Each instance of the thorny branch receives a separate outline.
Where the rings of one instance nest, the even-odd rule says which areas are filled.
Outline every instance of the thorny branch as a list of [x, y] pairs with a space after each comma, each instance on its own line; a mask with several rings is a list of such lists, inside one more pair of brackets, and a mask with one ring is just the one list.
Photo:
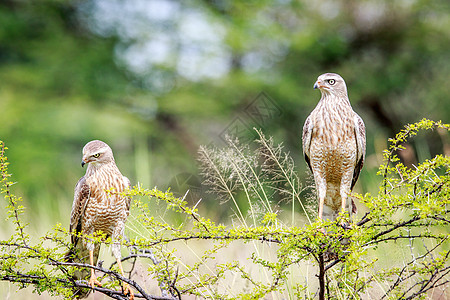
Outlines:
[[[173, 297], [161, 297], [147, 294], [141, 286], [133, 280], [131, 280], [114, 271], [97, 266], [81, 263], [71, 263], [58, 260], [52, 258], [48, 255], [43, 254], [40, 250], [27, 245], [22, 245], [15, 243], [9, 243], [2, 241], [0, 245], [29, 250], [37, 254], [35, 255], [28, 255], [27, 258], [48, 259], [48, 265], [56, 266], [63, 272], [67, 279], [62, 279], [58, 278], [57, 281], [65, 284], [67, 288], [80, 287], [84, 287], [92, 289], [88, 284], [83, 283], [83, 281], [75, 281], [64, 266], [73, 266], [81, 268], [90, 268], [96, 270], [125, 282], [136, 289], [141, 294], [135, 294], [136, 298], [150, 299], [173, 300]], [[34, 284], [38, 284], [40, 280], [48, 279], [44, 276], [40, 276], [16, 272], [16, 276], [6, 276], [0, 277], [8, 281]], [[119, 299], [129, 299], [121, 292], [120, 292], [106, 288], [100, 287], [94, 287], [93, 289], [111, 297]], [[148, 257], [148, 255], [142, 254], [133, 254], [128, 257]], [[3, 256], [0, 259], [6, 259], [15, 257], [13, 256], [7, 257]], [[14, 273], [12, 269], [10, 273]]]
[[[142, 225], [152, 232], [151, 238], [128, 240], [127, 245], [135, 251], [122, 259], [134, 265], [137, 259], [144, 258], [153, 260], [153, 275], [157, 274], [163, 296], [148, 295], [138, 283], [113, 271], [114, 262], [109, 269], [78, 263], [68, 263], [61, 261], [55, 253], [39, 245], [31, 246], [24, 230], [21, 239], [1, 241], [0, 246], [13, 251], [3, 252], [0, 261], [4, 271], [0, 275], [0, 280], [15, 282], [23, 286], [33, 285], [39, 289], [46, 280], [53, 280], [66, 290], [75, 287], [90, 288], [84, 280], [75, 281], [69, 272], [80, 267], [94, 269], [116, 280], [126, 282], [137, 290], [135, 297], [143, 299], [180, 299], [184, 294], [213, 299], [237, 299], [244, 297], [264, 297], [271, 293], [283, 292], [284, 287], [291, 278], [290, 269], [298, 268], [303, 261], [315, 259], [319, 267], [320, 299], [333, 298], [337, 290], [343, 295], [361, 295], [369, 290], [373, 282], [379, 283], [381, 276], [386, 276], [384, 298], [399, 295], [405, 299], [414, 299], [435, 288], [448, 286], [450, 270], [448, 263], [450, 251], [446, 250], [450, 236], [442, 232], [441, 227], [449, 225], [448, 195], [449, 181], [448, 160], [438, 158], [410, 172], [400, 165], [389, 166], [396, 162], [394, 155], [403, 140], [418, 130], [412, 125], [391, 141], [393, 145], [385, 155], [386, 165], [379, 169], [384, 178], [378, 198], [360, 196], [360, 200], [369, 199], [376, 205], [349, 229], [344, 229], [335, 223], [314, 223], [304, 228], [288, 227], [278, 220], [275, 211], [266, 207], [272, 202], [262, 203], [269, 213], [261, 223], [253, 219], [254, 226], [230, 227], [217, 225], [212, 221], [201, 216], [182, 199], [174, 198], [171, 194], [153, 190], [134, 189], [131, 196], [155, 198], [190, 222], [180, 226], [164, 221], [156, 221], [146, 209], [143, 213]], [[360, 268], [376, 264], [365, 259], [365, 250], [377, 254], [375, 248], [384, 244], [402, 243], [405, 239], [413, 257], [400, 261], [403, 265], [380, 270], [363, 277]], [[237, 260], [216, 265], [217, 249], [226, 249], [233, 241], [242, 241], [244, 245], [251, 243], [256, 250], [251, 254], [251, 261], [264, 276], [253, 276], [247, 265], [241, 265]], [[220, 243], [198, 255], [199, 262], [190, 265], [169, 249], [180, 240], [186, 244], [200, 240]], [[207, 150], [203, 148], [204, 159], [208, 159], [209, 171], [215, 173], [207, 179], [215, 180], [220, 192], [237, 202], [239, 184], [234, 184], [215, 167], [221, 158], [209, 156]], [[41, 261], [41, 268], [54, 268], [51, 273], [25, 272], [13, 262], [16, 257], [22, 262], [32, 259]], [[222, 282], [230, 275], [244, 280], [246, 291], [238, 292], [228, 290], [224, 293], [217, 292], [219, 288], [228, 284]], [[116, 299], [128, 299], [121, 292], [102, 287], [94, 287], [94, 290]], [[269, 248], [277, 255], [275, 260], [265, 259], [259, 252], [259, 244]], [[63, 248], [68, 248], [68, 244], [63, 241], [70, 234], [62, 230], [63, 235], [48, 239]], [[292, 295], [300, 296], [300, 291], [308, 289], [308, 284], [294, 283]], [[425, 252], [413, 251], [413, 241], [423, 240]], [[15, 225], [23, 229], [18, 208], [14, 206], [11, 211], [16, 212]], [[8, 177], [2, 147], [2, 183]], [[397, 196], [403, 185], [411, 186], [411, 194]], [[426, 204], [420, 203], [421, 197], [439, 204], [427, 210]], [[400, 221], [390, 217], [392, 212], [406, 212]], [[339, 266], [348, 273], [329, 272], [332, 267]], [[277, 189], [282, 189], [280, 184], [284, 179], [276, 177], [274, 181]], [[295, 197], [299, 195], [293, 185], [288, 190]], [[448, 166], [444, 173], [435, 171], [436, 167]], [[263, 189], [265, 177], [254, 186]], [[240, 157], [250, 166], [253, 158]], [[280, 171], [278, 176], [291, 176], [290, 172]], [[317, 228], [325, 228], [327, 234], [323, 235]], [[61, 272], [63, 276], [55, 276], [54, 270]], [[256, 171], [249, 178], [259, 176]], [[214, 261], [212, 268], [206, 261]], [[267, 142], [267, 147], [274, 147], [271, 143]], [[256, 204], [255, 198], [248, 201]], [[331, 256], [325, 259], [324, 253]], [[7, 197], [14, 197], [10, 192]], [[339, 273], [337, 279], [334, 273]]]
[[7, 167], [8, 163], [6, 158], [5, 153], [6, 148], [4, 143], [0, 140], [0, 170], [2, 175], [2, 179], [1, 181], [4, 187], [0, 191], [5, 194], [5, 198], [8, 199], [9, 204], [13, 211], [14, 217], [14, 221], [19, 232], [22, 241], [26, 246], [26, 239], [25, 234], [23, 230], [25, 226], [22, 223], [19, 217], [19, 211], [17, 205], [17, 200], [10, 190], [12, 183], [8, 182], [8, 178], [11, 176], [7, 172]]

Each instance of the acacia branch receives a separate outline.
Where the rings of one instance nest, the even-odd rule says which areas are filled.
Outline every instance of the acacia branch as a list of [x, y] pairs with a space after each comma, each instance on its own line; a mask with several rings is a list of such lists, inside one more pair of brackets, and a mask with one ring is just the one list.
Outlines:
[[25, 245], [27, 244], [24, 231], [23, 232], [24, 225], [22, 225], [19, 217], [18, 208], [16, 207], [16, 203], [15, 196], [10, 192], [11, 184], [7, 181], [9, 176], [10, 176], [7, 171], [7, 159], [5, 155], [5, 144], [0, 140], [0, 169], [2, 177], [1, 181], [4, 187], [2, 190], [2, 193], [5, 193], [5, 198], [7, 198], [9, 203], [14, 212], [15, 223], [20, 235], [21, 239]]

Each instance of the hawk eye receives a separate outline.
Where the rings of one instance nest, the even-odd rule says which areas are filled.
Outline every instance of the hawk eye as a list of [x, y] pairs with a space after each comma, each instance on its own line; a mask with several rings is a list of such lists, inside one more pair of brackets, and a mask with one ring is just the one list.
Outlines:
[[328, 82], [330, 85], [334, 85], [336, 81], [333, 79], [329, 79]]
[[91, 156], [95, 157], [93, 158], [98, 158], [100, 155], [100, 153], [97, 153]]

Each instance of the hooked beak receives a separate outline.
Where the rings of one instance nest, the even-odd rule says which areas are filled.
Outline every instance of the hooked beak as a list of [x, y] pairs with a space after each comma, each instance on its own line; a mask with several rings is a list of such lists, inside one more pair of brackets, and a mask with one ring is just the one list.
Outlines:
[[89, 159], [83, 156], [81, 163], [81, 166], [84, 167], [84, 165], [90, 162]]
[[319, 89], [323, 87], [322, 82], [319, 80], [317, 80], [314, 85], [314, 89], [320, 88]]

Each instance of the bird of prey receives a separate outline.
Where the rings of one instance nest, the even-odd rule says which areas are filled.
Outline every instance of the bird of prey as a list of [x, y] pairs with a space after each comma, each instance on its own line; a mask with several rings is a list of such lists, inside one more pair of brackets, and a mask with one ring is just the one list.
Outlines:
[[326, 73], [319, 76], [314, 85], [314, 89], [318, 88], [321, 92], [321, 99], [306, 120], [303, 128], [302, 141], [304, 157], [313, 174], [319, 203], [318, 218], [323, 219], [335, 220], [341, 211], [348, 211], [350, 216], [356, 212], [356, 207], [348, 195], [355, 185], [364, 162], [366, 145], [365, 126], [362, 119], [352, 108], [348, 98], [346, 85], [344, 80], [340, 75], [332, 73]]
[[[95, 139], [84, 145], [81, 166], [88, 164], [86, 174], [80, 178], [75, 187], [74, 198], [71, 214], [70, 227], [72, 234], [71, 240], [74, 251], [67, 254], [68, 261], [86, 263], [95, 266], [97, 262], [100, 245], [83, 236], [90, 236], [99, 231], [103, 232], [107, 237], [111, 237], [113, 241], [112, 247], [112, 254], [116, 258], [120, 273], [124, 276], [121, 260], [120, 241], [124, 233], [124, 225], [129, 214], [130, 198], [120, 194], [131, 185], [127, 177], [123, 176], [116, 165], [111, 148], [104, 142]], [[97, 280], [94, 269], [90, 268], [89, 285], [93, 288], [95, 284], [101, 287], [101, 283]], [[89, 273], [87, 269], [74, 273], [75, 280], [87, 279]], [[85, 298], [89, 293], [90, 289], [75, 289], [76, 298]], [[124, 282], [123, 287], [124, 294], [133, 299], [134, 295], [128, 284]]]

